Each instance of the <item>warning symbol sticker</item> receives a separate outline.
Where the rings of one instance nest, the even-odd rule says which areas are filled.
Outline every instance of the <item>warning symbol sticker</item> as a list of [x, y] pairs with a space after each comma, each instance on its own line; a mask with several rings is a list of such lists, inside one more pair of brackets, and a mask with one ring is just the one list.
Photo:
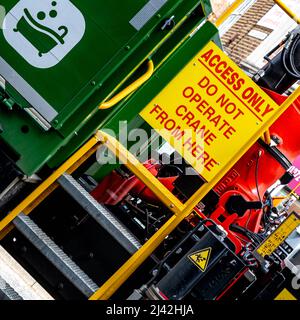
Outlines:
[[191, 253], [188, 257], [203, 273], [206, 270], [209, 262], [211, 251], [212, 250], [210, 247]]

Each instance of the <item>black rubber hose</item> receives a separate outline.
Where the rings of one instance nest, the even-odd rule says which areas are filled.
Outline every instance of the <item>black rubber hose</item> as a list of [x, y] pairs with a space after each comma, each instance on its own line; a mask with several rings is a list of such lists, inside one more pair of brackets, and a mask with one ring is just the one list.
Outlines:
[[297, 66], [298, 61], [296, 53], [296, 51], [300, 43], [300, 34], [297, 34], [295, 37], [292, 33], [290, 40], [287, 41], [287, 44], [283, 50], [282, 60], [284, 67], [290, 76], [300, 79], [300, 71]]

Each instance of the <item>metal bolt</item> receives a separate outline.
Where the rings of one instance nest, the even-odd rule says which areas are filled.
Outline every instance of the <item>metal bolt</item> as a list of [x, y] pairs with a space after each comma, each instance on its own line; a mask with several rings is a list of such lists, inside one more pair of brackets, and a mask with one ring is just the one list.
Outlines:
[[233, 266], [236, 266], [237, 265], [237, 261], [233, 260], [229, 263]]
[[64, 289], [64, 284], [63, 283], [59, 283], [58, 286], [59, 291], [60, 290]]

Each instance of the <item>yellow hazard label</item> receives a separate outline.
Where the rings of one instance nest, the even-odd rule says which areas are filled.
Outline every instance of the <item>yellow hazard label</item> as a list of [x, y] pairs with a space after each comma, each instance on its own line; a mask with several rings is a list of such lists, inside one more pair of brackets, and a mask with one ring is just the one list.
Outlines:
[[293, 296], [286, 288], [282, 290], [274, 300], [286, 300], [290, 301], [293, 300], [297, 300], [295, 296]]
[[280, 107], [259, 87], [214, 43], [210, 42], [207, 46], [198, 53], [183, 69], [149, 104], [140, 114], [142, 118], [179, 152], [183, 158], [193, 166], [206, 181], [211, 181], [219, 172], [222, 168], [231, 163], [237, 152], [242, 149], [249, 140], [275, 113]]
[[203, 272], [205, 272], [207, 268], [209, 261], [212, 249], [210, 247], [194, 252], [187, 256], [190, 260], [192, 262]]
[[256, 250], [259, 255], [263, 257], [271, 255], [280, 245], [281, 243], [285, 241], [288, 236], [300, 225], [300, 219], [293, 213], [266, 239], [260, 246], [257, 250]]

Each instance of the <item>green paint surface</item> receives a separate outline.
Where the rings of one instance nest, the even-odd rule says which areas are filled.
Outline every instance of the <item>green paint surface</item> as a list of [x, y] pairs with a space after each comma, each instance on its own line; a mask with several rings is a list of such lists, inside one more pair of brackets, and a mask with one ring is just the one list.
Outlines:
[[[0, 138], [9, 146], [18, 158], [17, 164], [22, 171], [29, 175], [37, 171], [47, 162], [50, 167], [55, 167], [65, 160], [100, 127], [116, 127], [115, 121], [119, 121], [118, 115], [122, 115], [122, 120], [131, 121], [138, 113], [144, 104], [131, 108], [129, 112], [121, 113], [125, 106], [123, 101], [111, 110], [101, 111], [97, 109], [97, 105], [134, 80], [145, 70], [145, 63], [141, 68], [138, 75], [130, 75], [151, 55], [156, 66], [166, 59], [178, 44], [187, 42], [187, 36], [210, 12], [209, 0], [168, 0], [139, 31], [130, 24], [131, 19], [137, 15], [145, 5], [149, 4], [149, 0], [113, 0], [109, 1], [99, 0], [71, 0], [70, 2], [84, 19], [85, 29], [82, 37], [61, 60], [52, 67], [42, 68], [30, 64], [5, 38], [2, 29], [0, 33], [0, 56], [50, 105], [57, 114], [50, 124], [51, 128], [47, 133], [23, 109], [32, 106], [10, 83], [6, 83], [5, 91], [0, 94], [0, 123], [3, 128]], [[16, 34], [24, 37], [36, 50], [36, 54], [44, 58], [51, 52], [57, 58], [58, 49], [68, 45], [70, 35], [77, 35], [69, 21], [73, 14], [65, 14], [65, 18], [60, 20], [50, 28], [53, 32], [41, 27], [46, 19], [59, 19], [61, 12], [57, 9], [60, 1], [46, 0], [41, 1], [31, 0], [2, 0], [2, 4], [8, 13], [21, 3], [30, 12], [30, 16], [24, 11], [21, 16], [14, 15]], [[161, 28], [165, 21], [175, 15], [176, 31]], [[5, 102], [9, 97], [16, 102], [13, 110], [9, 111]], [[29, 10], [31, 4], [47, 4], [47, 10], [43, 7]], [[145, 100], [149, 100], [152, 96], [144, 96]], [[197, 46], [204, 45], [201, 39]], [[35, 19], [37, 24], [29, 19]]]

